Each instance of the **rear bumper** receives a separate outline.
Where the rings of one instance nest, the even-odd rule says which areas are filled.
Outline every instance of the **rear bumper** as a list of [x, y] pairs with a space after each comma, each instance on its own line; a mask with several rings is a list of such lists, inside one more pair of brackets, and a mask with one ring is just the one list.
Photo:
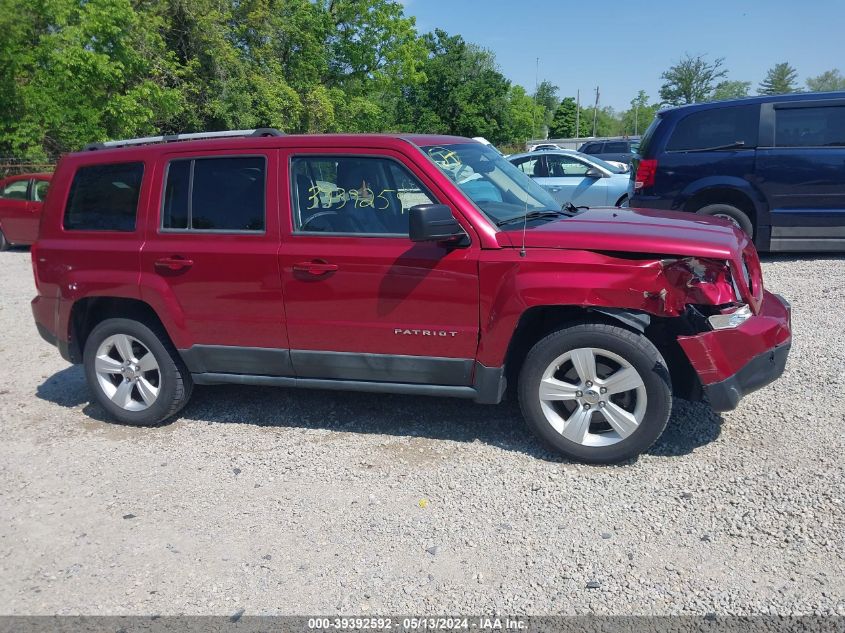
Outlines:
[[57, 347], [62, 357], [69, 362], [76, 362], [72, 357], [69, 341], [58, 336], [57, 331], [61, 330], [55, 325], [58, 321], [58, 304], [57, 300], [38, 295], [31, 301], [31, 307], [37, 330], [40, 336], [47, 342], [52, 345]]
[[727, 411], [735, 408], [744, 395], [776, 380], [783, 372], [791, 344], [791, 309], [785, 299], [765, 291], [759, 312], [737, 328], [711, 331], [692, 336], [679, 337], [678, 341], [699, 377], [704, 391], [715, 411]]
[[628, 205], [632, 208], [647, 208], [665, 210], [677, 210], [673, 205], [673, 199], [668, 197], [652, 195], [645, 195], [635, 192], [631, 197]]

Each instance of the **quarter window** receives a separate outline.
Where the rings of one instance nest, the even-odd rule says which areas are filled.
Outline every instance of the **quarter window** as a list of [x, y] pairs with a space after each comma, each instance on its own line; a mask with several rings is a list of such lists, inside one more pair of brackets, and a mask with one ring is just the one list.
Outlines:
[[46, 198], [50, 183], [49, 181], [41, 180], [35, 180], [33, 186], [33, 200], [40, 202], [45, 200]]
[[249, 157], [200, 158], [170, 161], [168, 167], [162, 207], [162, 229], [169, 230], [240, 232], [262, 232], [265, 228], [265, 196], [266, 162], [264, 157]]
[[294, 230], [300, 232], [346, 233], [368, 235], [408, 235], [408, 212], [411, 207], [435, 202], [435, 198], [410, 171], [396, 161], [384, 158], [348, 156], [311, 156], [293, 158], [291, 166]]
[[759, 119], [759, 105], [715, 108], [693, 113], [679, 121], [667, 145], [667, 150], [672, 151], [699, 150], [727, 148], [740, 144], [746, 148], [753, 148], [757, 146]]
[[27, 196], [28, 180], [18, 180], [12, 182], [5, 186], [0, 194], [0, 197], [7, 199], [26, 200]]
[[775, 147], [838, 146], [845, 146], [845, 106], [829, 106], [825, 107], [775, 108]]
[[95, 165], [82, 167], [76, 172], [70, 190], [64, 216], [63, 225], [66, 230], [106, 231], [133, 232], [135, 228], [139, 194], [144, 168], [142, 163], [122, 163]]

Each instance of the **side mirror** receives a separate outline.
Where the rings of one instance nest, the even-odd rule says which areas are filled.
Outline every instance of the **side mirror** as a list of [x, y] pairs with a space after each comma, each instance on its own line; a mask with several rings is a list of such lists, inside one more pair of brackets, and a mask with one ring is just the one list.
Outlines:
[[602, 171], [595, 167], [590, 167], [584, 175], [588, 178], [592, 178], [596, 179], [605, 177], [605, 175]]
[[461, 240], [466, 234], [453, 216], [450, 207], [440, 204], [422, 204], [409, 208], [409, 233], [411, 241], [416, 242], [434, 241], [439, 242]]

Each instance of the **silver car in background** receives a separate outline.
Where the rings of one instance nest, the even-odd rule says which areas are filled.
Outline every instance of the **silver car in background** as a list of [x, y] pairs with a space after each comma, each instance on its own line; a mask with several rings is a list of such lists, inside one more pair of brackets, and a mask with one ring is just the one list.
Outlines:
[[577, 206], [627, 206], [631, 193], [632, 183], [627, 169], [612, 165], [600, 159], [593, 158], [573, 150], [548, 150], [548, 151], [524, 153], [509, 156], [508, 160], [547, 190], [562, 205], [570, 202]]

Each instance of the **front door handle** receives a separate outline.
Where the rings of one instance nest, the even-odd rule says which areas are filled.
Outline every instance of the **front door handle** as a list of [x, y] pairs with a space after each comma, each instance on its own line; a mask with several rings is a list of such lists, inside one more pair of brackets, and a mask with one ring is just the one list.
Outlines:
[[193, 265], [193, 261], [182, 256], [174, 256], [168, 257], [161, 258], [155, 261], [155, 267], [160, 270], [177, 271], [185, 270], [189, 268]]
[[315, 275], [321, 275], [338, 270], [338, 265], [321, 260], [300, 262], [293, 265], [293, 270], [296, 272], [300, 272]]

